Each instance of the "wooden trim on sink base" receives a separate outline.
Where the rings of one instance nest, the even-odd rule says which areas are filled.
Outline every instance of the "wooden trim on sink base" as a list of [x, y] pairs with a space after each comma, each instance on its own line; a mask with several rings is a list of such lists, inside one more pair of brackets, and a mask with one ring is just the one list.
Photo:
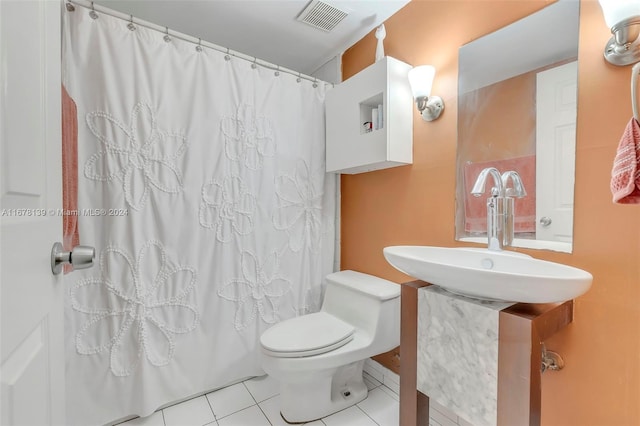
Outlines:
[[418, 289], [431, 285], [422, 281], [412, 281], [401, 285], [401, 331], [400, 360], [400, 426], [429, 426], [429, 398], [417, 390], [417, 345]]
[[503, 310], [499, 314], [498, 382], [497, 421], [498, 426], [524, 425], [539, 426], [541, 422], [541, 376], [542, 342], [573, 321], [573, 301], [568, 301], [561, 304], [517, 304]]

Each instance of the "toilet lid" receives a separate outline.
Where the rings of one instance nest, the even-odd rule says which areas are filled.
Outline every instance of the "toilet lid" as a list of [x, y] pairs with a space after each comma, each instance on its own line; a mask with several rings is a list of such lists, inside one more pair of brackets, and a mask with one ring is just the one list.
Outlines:
[[336, 317], [325, 312], [318, 312], [283, 321], [275, 325], [263, 333], [260, 339], [263, 351], [268, 354], [281, 357], [298, 357], [316, 355], [333, 350], [344, 345], [353, 339], [354, 327]]

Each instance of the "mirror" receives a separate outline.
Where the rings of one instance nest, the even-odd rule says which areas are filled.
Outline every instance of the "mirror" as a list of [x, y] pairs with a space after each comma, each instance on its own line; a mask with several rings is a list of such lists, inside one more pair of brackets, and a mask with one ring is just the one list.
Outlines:
[[560, 0], [510, 25], [462, 46], [459, 51], [458, 118], [456, 205], [456, 240], [486, 243], [486, 202], [492, 185], [488, 184], [486, 194], [476, 198], [469, 193], [480, 171], [487, 167], [495, 167], [501, 172], [516, 170], [522, 179], [527, 193], [526, 197], [515, 200], [514, 228], [515, 236], [512, 246], [571, 252], [572, 248], [577, 90], [577, 74], [579, 1]]

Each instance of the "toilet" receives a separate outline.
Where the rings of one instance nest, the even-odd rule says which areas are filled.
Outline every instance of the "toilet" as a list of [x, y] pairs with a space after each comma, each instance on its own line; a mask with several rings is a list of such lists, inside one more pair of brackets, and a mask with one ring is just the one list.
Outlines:
[[392, 282], [360, 272], [346, 270], [330, 274], [326, 278], [326, 288], [321, 311], [283, 321], [266, 330], [260, 337], [262, 368], [271, 376], [280, 382], [281, 416], [289, 423], [302, 423], [312, 421], [352, 406], [366, 398], [368, 390], [363, 380], [363, 368], [365, 359], [390, 350], [398, 346], [400, 341], [400, 286]]

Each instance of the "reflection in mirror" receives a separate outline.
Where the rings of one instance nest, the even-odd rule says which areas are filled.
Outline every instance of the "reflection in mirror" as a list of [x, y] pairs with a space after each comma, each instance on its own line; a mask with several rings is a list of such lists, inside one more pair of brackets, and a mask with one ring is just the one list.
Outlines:
[[514, 228], [515, 236], [512, 246], [548, 249], [567, 252], [572, 250], [577, 84], [579, 1], [561, 0], [495, 32], [462, 46], [459, 53], [458, 125], [456, 205], [456, 239], [487, 243], [486, 200], [490, 190], [480, 197], [471, 196], [470, 191], [480, 171], [488, 167], [495, 167], [502, 173], [513, 170], [520, 174], [527, 193], [526, 197], [515, 200]]

